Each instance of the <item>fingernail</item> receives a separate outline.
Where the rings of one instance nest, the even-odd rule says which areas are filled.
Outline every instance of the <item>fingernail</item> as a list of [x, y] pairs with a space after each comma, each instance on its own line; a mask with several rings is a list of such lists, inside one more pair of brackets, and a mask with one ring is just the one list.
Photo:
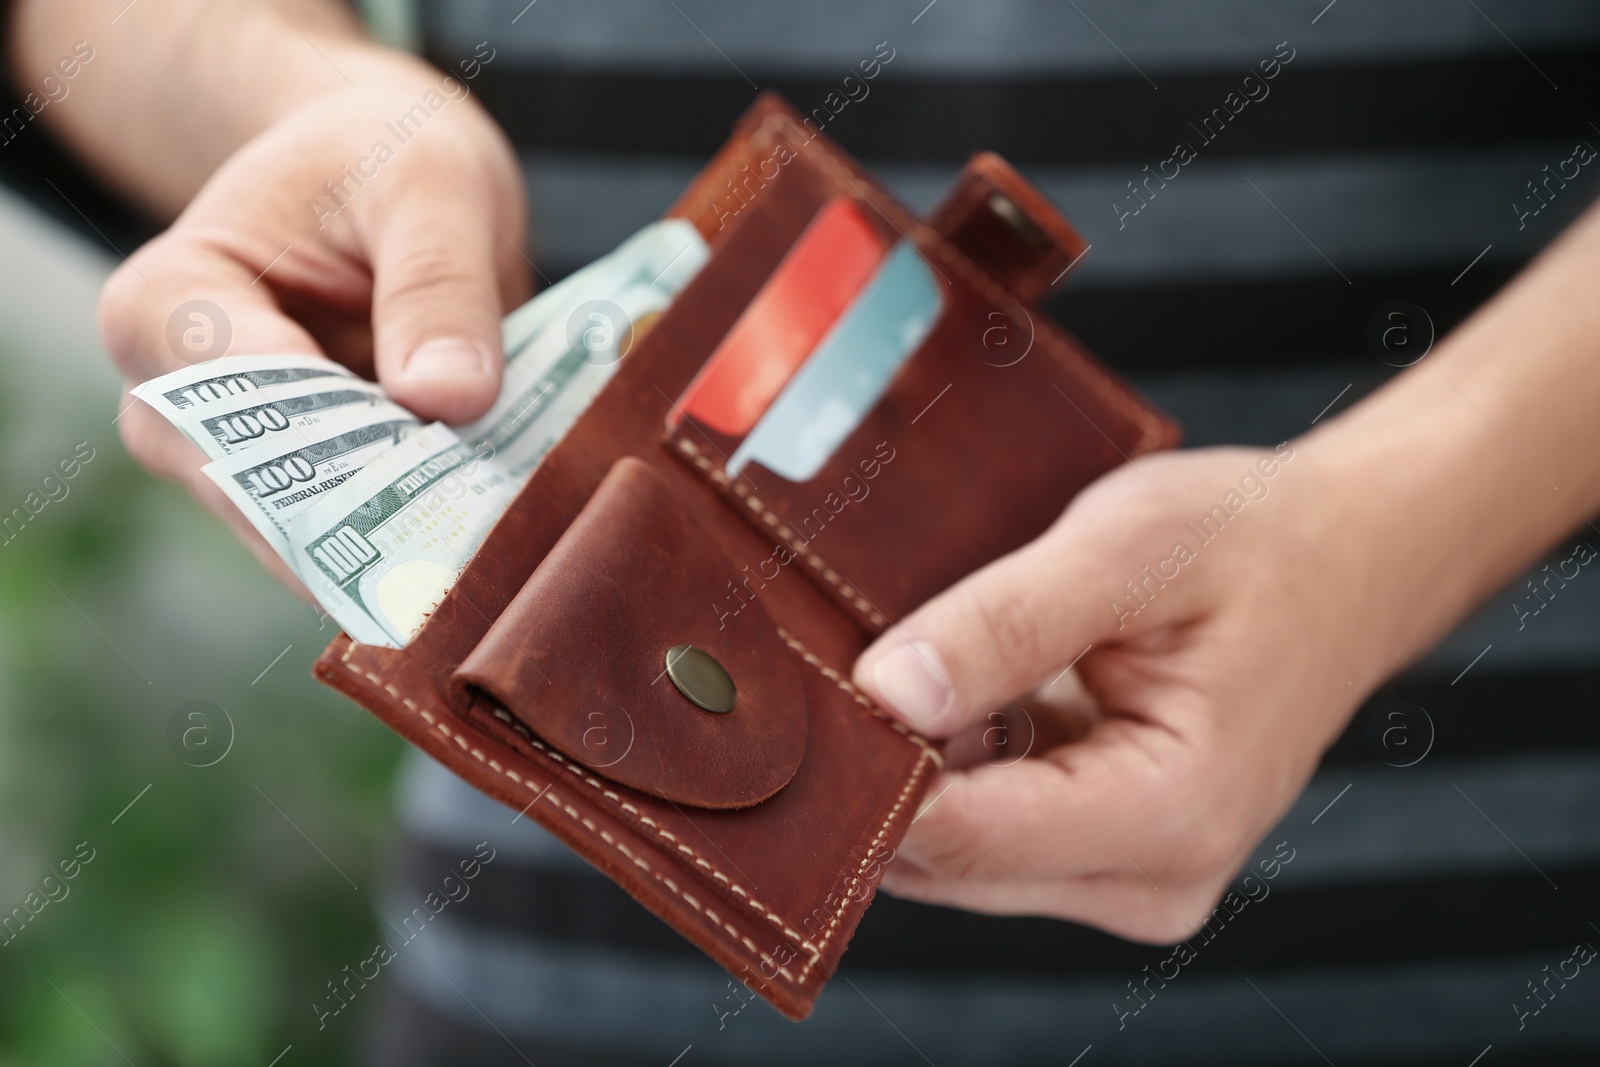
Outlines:
[[930, 644], [918, 641], [902, 644], [887, 653], [872, 666], [870, 673], [871, 686], [881, 703], [898, 713], [907, 724], [920, 731], [932, 730], [952, 703], [955, 695], [938, 653]]
[[461, 338], [448, 337], [432, 339], [420, 345], [409, 354], [403, 366], [404, 373], [409, 376], [445, 379], [485, 375], [489, 370], [489, 355], [484, 346]]

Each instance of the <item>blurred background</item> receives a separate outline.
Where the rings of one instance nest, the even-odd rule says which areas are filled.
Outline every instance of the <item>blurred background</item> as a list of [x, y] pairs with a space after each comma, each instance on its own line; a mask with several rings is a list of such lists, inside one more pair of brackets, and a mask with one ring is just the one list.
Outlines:
[[[310, 679], [309, 665], [334, 630], [269, 579], [246, 550], [174, 485], [153, 480], [126, 458], [115, 431], [121, 385], [101, 350], [93, 321], [99, 286], [115, 259], [0, 192], [0, 502], [32, 516], [24, 526], [14, 518], [0, 547], [0, 917], [22, 910], [0, 933], [0, 1063], [63, 1066], [115, 1063], [209, 1065], [264, 1064], [293, 1042], [293, 1063], [349, 1063], [352, 1027], [318, 1029], [311, 1003], [375, 942], [370, 895], [389, 832], [390, 782], [401, 744], [374, 719]], [[72, 479], [60, 479], [59, 461], [91, 456]], [[57, 865], [88, 856], [69, 881]]]
[[[899, 51], [868, 99], [846, 109], [828, 129], [914, 208], [929, 208], [972, 149], [998, 148], [1058, 202], [1094, 247], [1049, 311], [1187, 426], [1187, 444], [1277, 443], [1342, 409], [1390, 377], [1496, 290], [1595, 195], [1593, 167], [1524, 228], [1513, 209], [1530, 181], [1595, 131], [1600, 15], [1590, 4], [1226, 3], [1209, 7], [1009, 4], [1010, 24], [975, 4], [758, 8], [714, 3], [575, 5], [473, 2], [374, 5], [373, 24], [451, 69], [489, 41], [495, 55], [472, 85], [516, 140], [527, 168], [537, 259], [556, 278], [600, 254], [669, 205], [753, 96], [750, 78], [809, 109], [883, 39]], [[0, 193], [0, 513], [26, 504], [58, 462], [86, 443], [95, 457], [0, 549], [0, 916], [43, 896], [42, 879], [85, 843], [95, 856], [0, 949], [0, 1064], [328, 1064], [354, 1061], [363, 1018], [430, 1017], [482, 1029], [451, 991], [412, 973], [320, 1029], [312, 1004], [378, 937], [371, 901], [385, 883], [431, 884], [416, 858], [465, 856], [413, 788], [405, 846], [392, 814], [402, 747], [364, 712], [309, 680], [308, 665], [332, 634], [176, 488], [150, 479], [123, 456], [112, 421], [123, 401], [93, 332], [97, 285], [142, 231], [110, 228], [85, 190], [56, 175], [70, 198], [35, 182], [33, 204]], [[1093, 1041], [1092, 1063], [1218, 1063], [1591, 1064], [1600, 1060], [1600, 978], [1578, 983], [1523, 1031], [1514, 1015], [1528, 985], [1600, 932], [1600, 579], [1586, 569], [1520, 627], [1521, 579], [1362, 709], [1269, 841], [1295, 849], [1264, 904], [1252, 905], [1148, 1015], [1114, 1026], [1129, 983], [1168, 954], [1063, 923], [970, 916], [879, 898], [841, 969], [902, 1027], [863, 1010], [849, 1050], [809, 1049], [806, 1028], [741, 1026], [749, 1062], [799, 1056], [847, 1062], [1068, 1062]], [[1301, 51], [1264, 101], [1124, 228], [1107, 208], [1255, 63], [1287, 38]], [[583, 940], [507, 901], [451, 910], [438, 934], [581, 954]], [[501, 983], [494, 1024], [519, 1041], [538, 1039], [542, 993]], [[1050, 1048], [1006, 1044], [1010, 1019], [1054, 1019]], [[1398, 307], [1404, 344], [1373, 341]], [[1565, 560], [1593, 527], [1577, 530], [1548, 560]], [[919, 932], [934, 928], [942, 951], [917, 955]], [[822, 1002], [856, 997], [840, 980]], [[665, 960], [682, 950], [641, 936]]]

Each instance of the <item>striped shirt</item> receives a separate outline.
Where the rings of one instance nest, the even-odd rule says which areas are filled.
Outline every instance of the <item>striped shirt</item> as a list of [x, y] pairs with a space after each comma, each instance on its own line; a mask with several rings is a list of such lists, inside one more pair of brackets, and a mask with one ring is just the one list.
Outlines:
[[[427, 54], [451, 65], [486, 40], [496, 52], [473, 86], [515, 139], [527, 170], [537, 260], [554, 276], [588, 261], [667, 208], [759, 89], [776, 89], [808, 113], [835, 94], [826, 129], [915, 209], [931, 207], [973, 150], [999, 150], [1061, 206], [1093, 247], [1049, 310], [1183, 422], [1191, 445], [1279, 442], [1360, 398], [1413, 357], [1381, 341], [1393, 300], [1417, 352], [1487, 298], [1587, 204], [1600, 166], [1574, 163], [1575, 145], [1598, 145], [1600, 8], [1576, 3], [1180, 3], [918, 0], [905, 4], [479, 0], [425, 5], [420, 24]], [[1582, 699], [1600, 676], [1600, 579], [1579, 575], [1531, 617], [1522, 579], [1357, 712], [1307, 790], [1261, 847], [1277, 877], [1235, 886], [1238, 902], [1182, 952], [1128, 943], [1068, 922], [973, 915], [879, 896], [811, 1020], [795, 1027], [758, 1001], [745, 1007], [723, 973], [552, 840], [418, 758], [400, 791], [410, 845], [392, 891], [399, 911], [475, 841], [490, 839], [505, 852], [479, 891], [400, 971], [403, 991], [377, 1031], [381, 1062], [667, 1063], [691, 1046], [684, 1063], [1063, 1063], [1357, 1062], [1465, 1064], [1482, 1050], [1593, 1060], [1600, 1052], [1600, 1018], [1576, 988], [1532, 1016], [1530, 989], [1599, 934], [1582, 906], [1600, 882], [1600, 725]], [[839, 108], [846, 73], [888, 50], [894, 57]]]
[[[472, 88], [511, 133], [526, 166], [537, 260], [555, 278], [606, 251], [670, 205], [760, 89], [777, 89], [804, 111], [828, 108], [827, 130], [914, 209], [931, 207], [972, 150], [1001, 151], [1066, 211], [1092, 248], [1048, 310], [1185, 424], [1189, 445], [1278, 442], [1358, 400], [1493, 293], [1593, 198], [1599, 169], [1576, 146], [1600, 146], [1600, 6], [1499, 0], [1215, 0], [1211, 3], [1014, 0], [780, 4], [690, 0], [425, 0], [412, 16], [424, 52], [448, 68], [492, 50]], [[1600, 1019], [1583, 976], [1568, 978], [1577, 943], [1599, 944], [1600, 725], [1586, 699], [1600, 680], [1600, 579], [1574, 563], [1587, 526], [1366, 703], [1262, 849], [1235, 901], [1181, 949], [1135, 945], [1068, 922], [976, 915], [879, 896], [809, 1022], [788, 1024], [548, 835], [415, 756], [398, 787], [406, 840], [379, 912], [397, 923], [485, 840], [498, 851], [471, 889], [401, 951], [370, 1031], [372, 1063], [585, 1064], [751, 1063], [1451, 1063], [1524, 1061], [1590, 1063], [1600, 1058]], [[0, 170], [74, 227], [83, 223], [38, 176], [47, 174], [123, 250], [150, 226], [90, 192], [34, 132], [0, 136]], [[893, 54], [863, 89], [843, 82], [865, 58]], [[1410, 349], [1383, 341], [1397, 320]]]

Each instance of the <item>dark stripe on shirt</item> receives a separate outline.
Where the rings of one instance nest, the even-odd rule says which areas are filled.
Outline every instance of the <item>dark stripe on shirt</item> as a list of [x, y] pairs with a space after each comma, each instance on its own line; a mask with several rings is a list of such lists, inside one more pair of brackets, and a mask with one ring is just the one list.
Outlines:
[[[1568, 948], [1585, 923], [1581, 910], [1560, 906], [1565, 896], [1579, 902], [1600, 896], [1600, 859], [1579, 867], [1542, 867], [1559, 892], [1535, 870], [1466, 879], [1457, 876], [1295, 887], [1291, 863], [1266, 897], [1244, 906], [1237, 916], [1190, 941], [1209, 969], [1257, 972], [1283, 964], [1283, 944], [1292, 943], [1297, 967], [1394, 962], [1421, 957], [1455, 959], [1529, 950]], [[879, 970], [913, 974], [1027, 976], [1057, 980], [1095, 975], [1133, 977], [1170, 954], [1170, 949], [1129, 942], [1080, 925], [1041, 918], [989, 916], [878, 895], [850, 944], [846, 959], [850, 973]], [[527, 937], [549, 946], [602, 947], [628, 954], [646, 968], [654, 961], [698, 959], [698, 950], [630, 900], [622, 889], [589, 872], [542, 869], [532, 878], [528, 869], [499, 863], [484, 868], [467, 899], [452, 908], [453, 921], [484, 933]], [[419, 895], [436, 882], [455, 853], [444, 847], [416, 844], [406, 848], [400, 880]]]
[[[1460, 148], [1499, 142], [1577, 138], [1589, 129], [1584, 103], [1600, 91], [1600, 52], [1591, 46], [1530, 56], [1562, 89], [1556, 93], [1520, 55], [1486, 55], [1422, 61], [1282, 67], [1263, 98], [1246, 105], [1209, 144], [1189, 123], [1200, 124], [1254, 68], [1163, 76], [1159, 93], [1135, 75], [979, 77], [903, 74], [890, 65], [865, 87], [866, 95], [824, 120], [827, 133], [860, 158], [901, 163], [960, 163], [976, 150], [993, 150], [1020, 165], [1126, 163], [1157, 165], [1181, 139], [1215, 157]], [[731, 69], [686, 73], [537, 64], [504, 56], [485, 68], [472, 85], [520, 146], [546, 151], [607, 154], [709, 156], [720, 147], [731, 125], [754, 98], [755, 90]], [[759, 86], [777, 91], [805, 113], [841, 96], [843, 70], [806, 76], [746, 70]], [[456, 58], [439, 50], [432, 58], [449, 69]]]

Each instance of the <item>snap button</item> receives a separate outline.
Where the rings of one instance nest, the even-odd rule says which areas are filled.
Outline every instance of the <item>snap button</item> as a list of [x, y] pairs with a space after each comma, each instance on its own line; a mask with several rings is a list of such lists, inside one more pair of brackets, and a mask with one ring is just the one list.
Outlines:
[[684, 644], [671, 647], [666, 654], [666, 673], [679, 692], [698, 707], [716, 714], [724, 714], [733, 710], [737, 692], [732, 678], [721, 664], [709, 654], [695, 646]]

